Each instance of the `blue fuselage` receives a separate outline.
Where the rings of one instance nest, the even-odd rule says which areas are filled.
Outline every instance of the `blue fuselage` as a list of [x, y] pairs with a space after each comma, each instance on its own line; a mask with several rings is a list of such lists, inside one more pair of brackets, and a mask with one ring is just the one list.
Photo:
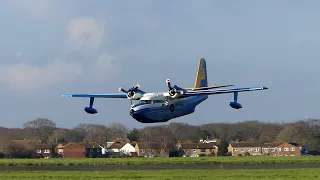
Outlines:
[[208, 98], [208, 96], [195, 96], [197, 97], [192, 97], [182, 98], [175, 100], [171, 101], [167, 104], [163, 102], [159, 101], [151, 102], [145, 103], [147, 102], [141, 102], [131, 107], [130, 111], [130, 115], [139, 122], [144, 123], [153, 123], [166, 122], [170, 120], [171, 119], [179, 117], [193, 113], [195, 110], [196, 106]]

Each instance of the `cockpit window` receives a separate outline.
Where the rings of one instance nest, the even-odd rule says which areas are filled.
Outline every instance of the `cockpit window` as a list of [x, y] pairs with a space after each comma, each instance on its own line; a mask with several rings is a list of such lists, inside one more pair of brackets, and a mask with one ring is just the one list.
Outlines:
[[153, 103], [165, 103], [165, 101], [163, 100], [154, 100]]
[[158, 103], [165, 103], [165, 101], [163, 100], [140, 100], [139, 103], [145, 104]]

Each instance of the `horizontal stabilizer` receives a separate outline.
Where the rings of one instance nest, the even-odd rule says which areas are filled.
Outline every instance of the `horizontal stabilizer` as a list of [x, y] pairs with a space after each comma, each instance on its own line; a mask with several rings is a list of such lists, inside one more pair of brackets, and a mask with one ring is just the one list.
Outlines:
[[192, 88], [185, 88], [185, 90], [197, 91], [198, 90], [205, 90], [214, 89], [226, 87], [235, 86], [230, 84], [229, 85], [225, 85], [211, 86], [206, 87]]

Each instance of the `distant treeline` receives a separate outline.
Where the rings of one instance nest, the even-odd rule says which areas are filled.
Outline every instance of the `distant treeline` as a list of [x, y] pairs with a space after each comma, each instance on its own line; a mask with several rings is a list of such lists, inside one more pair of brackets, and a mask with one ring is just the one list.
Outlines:
[[44, 143], [75, 142], [94, 141], [102, 145], [104, 145], [118, 137], [124, 140], [137, 141], [148, 141], [152, 142], [157, 141], [170, 143], [174, 143], [188, 141], [198, 142], [199, 139], [216, 138], [228, 142], [237, 140], [241, 141], [272, 142], [295, 141], [299, 143], [307, 143], [310, 151], [316, 150], [320, 151], [320, 119], [312, 119], [302, 120], [291, 123], [267, 123], [256, 121], [249, 121], [234, 123], [213, 123], [196, 126], [185, 123], [171, 123], [168, 125], [154, 125], [139, 129], [129, 129], [124, 125], [119, 123], [110, 125], [88, 124], [80, 124], [73, 128], [69, 129], [56, 127], [55, 123], [49, 119], [41, 118], [24, 123], [22, 128], [0, 128], [0, 151], [5, 150], [9, 140], [35, 139], [40, 140]]

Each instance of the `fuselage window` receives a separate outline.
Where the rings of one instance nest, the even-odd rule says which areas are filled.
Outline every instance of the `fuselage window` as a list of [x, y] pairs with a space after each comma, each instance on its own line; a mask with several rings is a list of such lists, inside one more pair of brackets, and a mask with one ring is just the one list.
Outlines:
[[164, 103], [166, 101], [160, 100], [154, 100], [153, 103]]
[[139, 103], [146, 104], [150, 104], [151, 102], [151, 100], [140, 100]]

